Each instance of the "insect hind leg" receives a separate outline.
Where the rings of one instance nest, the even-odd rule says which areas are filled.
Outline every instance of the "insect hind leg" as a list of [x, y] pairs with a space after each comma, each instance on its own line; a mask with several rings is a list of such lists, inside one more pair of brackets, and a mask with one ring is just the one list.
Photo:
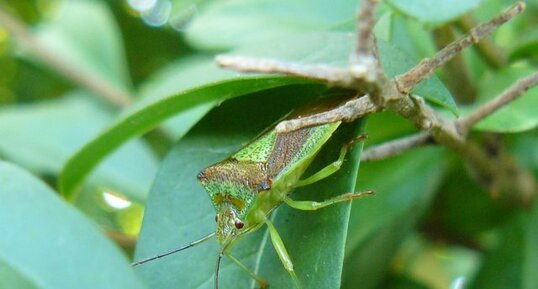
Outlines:
[[305, 210], [309, 211], [316, 210], [335, 204], [342, 202], [352, 201], [352, 200], [366, 196], [375, 194], [373, 191], [369, 190], [368, 191], [347, 193], [337, 196], [321, 202], [313, 201], [299, 201], [293, 200], [289, 197], [285, 197], [284, 202], [293, 208], [301, 210]]
[[342, 146], [338, 159], [332, 163], [328, 165], [314, 174], [305, 179], [298, 181], [294, 186], [294, 188], [305, 186], [319, 181], [330, 176], [335, 173], [340, 169], [347, 154], [350, 149], [359, 142], [363, 141], [368, 138], [366, 134], [361, 134]]

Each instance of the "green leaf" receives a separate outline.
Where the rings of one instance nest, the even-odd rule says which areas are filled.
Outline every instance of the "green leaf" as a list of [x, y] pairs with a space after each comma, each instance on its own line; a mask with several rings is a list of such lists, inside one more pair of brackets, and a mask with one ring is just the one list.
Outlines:
[[[214, 105], [226, 99], [266, 89], [296, 83], [304, 83], [304, 80], [285, 78], [278, 76], [239, 76], [235, 73], [221, 73], [227, 77], [214, 77], [220, 72], [215, 68], [206, 64], [206, 85], [196, 86], [202, 81], [194, 79], [189, 84], [185, 80], [185, 85], [181, 91], [174, 95], [165, 98], [145, 99], [132, 107], [117, 120], [114, 124], [88, 143], [71, 158], [64, 167], [59, 182], [60, 191], [67, 196], [73, 194], [78, 188], [87, 175], [102, 159], [128, 140], [150, 130], [166, 119], [181, 113], [191, 113], [198, 109], [202, 110], [209, 105]], [[182, 75], [185, 79], [189, 79], [188, 71]], [[201, 68], [196, 66], [195, 70]]]
[[[255, 95], [226, 102], [208, 115], [178, 143], [164, 160], [147, 203], [146, 212], [136, 252], [135, 259], [141, 259], [189, 242], [215, 230], [214, 217], [216, 213], [206, 193], [196, 181], [196, 175], [202, 168], [227, 157], [254, 136], [295, 107], [319, 94], [319, 87], [295, 86], [260, 92]], [[344, 245], [349, 208], [349, 204], [340, 204], [314, 212], [299, 212], [282, 205], [273, 214], [273, 220], [292, 258], [299, 277], [306, 288], [339, 288]], [[176, 288], [179, 283], [186, 288], [213, 288], [213, 273], [219, 246], [214, 239], [194, 248], [140, 267], [140, 272], [153, 289]], [[292, 288], [293, 283], [279, 261], [264, 228], [239, 242], [232, 252], [236, 258], [268, 280], [271, 288]], [[309, 186], [295, 193], [294, 198], [323, 200], [330, 196], [353, 191], [359, 151], [358, 147], [348, 158], [341, 171], [326, 181]], [[354, 125], [343, 125], [339, 132], [319, 155], [314, 165], [315, 169], [335, 160], [343, 142], [350, 139], [355, 132]], [[253, 286], [252, 281], [242, 270], [225, 258], [221, 273], [221, 288], [249, 288]]]
[[346, 247], [346, 261], [344, 275], [344, 288], [354, 288], [359, 280], [362, 288], [375, 288], [389, 266], [394, 255], [405, 238], [409, 234], [430, 203], [445, 174], [446, 168], [443, 161], [445, 155], [444, 150], [437, 148], [422, 148], [391, 159], [375, 162], [363, 163], [358, 179], [358, 186], [362, 189], [372, 189], [377, 192], [376, 196], [353, 204]]
[[421, 59], [426, 57], [430, 57], [438, 51], [437, 47], [435, 45], [431, 32], [417, 21], [408, 18], [398, 13], [394, 13], [391, 18], [392, 19], [391, 28], [390, 43], [403, 50], [415, 59]]
[[273, 38], [274, 39], [306, 32], [326, 31], [335, 26], [354, 18], [357, 10], [358, 2], [353, 0], [336, 1], [314, 0], [306, 1], [302, 0], [263, 0], [259, 1], [241, 0], [234, 0], [230, 1], [216, 1], [208, 5], [194, 20], [188, 27], [187, 39], [195, 46], [211, 50], [223, 50], [240, 47]]
[[31, 279], [26, 277], [22, 272], [17, 271], [17, 269], [13, 268], [2, 260], [0, 260], [0, 288], [10, 289], [11, 288], [37, 289], [39, 288]]
[[146, 288], [139, 280], [130, 267], [125, 257], [112, 242], [108, 239], [90, 222], [77, 211], [62, 201], [50, 188], [27, 172], [9, 163], [0, 161], [0, 233], [0, 276], [9, 274], [8, 278], [2, 278], [0, 282], [1, 288], [11, 289], [22, 288], [56, 289], [89, 288], [115, 289], [120, 288]]
[[471, 11], [479, 6], [481, 0], [438, 0], [434, 1], [428, 0], [415, 0], [411, 1], [405, 0], [388, 0], [387, 3], [396, 10], [403, 14], [416, 19], [427, 24], [435, 26], [439, 26], [456, 19]]
[[[226, 78], [230, 73], [224, 70], [218, 70], [214, 69], [213, 58], [206, 55], [196, 55], [188, 57], [184, 57], [160, 69], [148, 80], [144, 82], [140, 89], [140, 93], [143, 102], [135, 104], [139, 106], [150, 101], [164, 98], [184, 89], [186, 87], [196, 85], [202, 85], [212, 80], [221, 77]], [[204, 105], [198, 106], [171, 117], [164, 122], [161, 126], [168, 135], [173, 139], [179, 139], [197, 122], [210, 110], [214, 107], [215, 102], [209, 102]]]
[[131, 86], [123, 44], [119, 28], [114, 21], [114, 17], [104, 2], [97, 1], [79, 0], [79, 1], [67, 1], [59, 12], [59, 17], [54, 21], [40, 26], [36, 34], [37, 39], [49, 50], [62, 57], [68, 63], [75, 63], [77, 68], [87, 73], [98, 77], [103, 81], [109, 81], [119, 89], [128, 90]]
[[[538, 115], [535, 110], [538, 106], [538, 88], [534, 87], [527, 91], [518, 99], [503, 107], [478, 123], [473, 129], [484, 131], [489, 131], [503, 133], [510, 133], [530, 130], [538, 126]], [[470, 112], [497, 96], [512, 85], [518, 80], [531, 74], [537, 71], [536, 69], [527, 67], [511, 67], [487, 76], [479, 85], [479, 89], [480, 93], [478, 97], [477, 104], [470, 108], [466, 108], [466, 111]]]
[[[96, 134], [112, 120], [112, 116], [96, 102], [91, 100], [93, 96], [85, 92], [75, 91], [59, 99], [31, 104], [1, 107], [0, 114], [0, 155], [38, 174], [56, 176], [60, 173], [62, 167], [71, 155]], [[143, 202], [157, 169], [156, 159], [149, 147], [139, 139], [130, 143], [115, 153], [98, 167], [91, 178], [90, 184], [102, 190], [109, 190], [126, 195], [139, 202]]]

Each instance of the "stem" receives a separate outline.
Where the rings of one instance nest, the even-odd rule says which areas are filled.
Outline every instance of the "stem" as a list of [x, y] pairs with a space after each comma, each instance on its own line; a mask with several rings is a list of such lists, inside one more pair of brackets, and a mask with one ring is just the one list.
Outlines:
[[124, 107], [130, 104], [132, 97], [112, 85], [104, 79], [97, 75], [87, 73], [61, 58], [38, 41], [20, 20], [6, 12], [4, 7], [0, 5], [0, 25], [15, 37], [20, 44], [26, 48], [28, 52], [36, 57], [45, 63], [50, 67], [68, 79], [88, 89], [108, 102], [120, 107]]
[[366, 0], [362, 2], [361, 9], [359, 10], [358, 19], [358, 28], [356, 49], [354, 54], [357, 59], [363, 56], [368, 56], [373, 57], [375, 49], [373, 30], [376, 22], [375, 17], [375, 13], [377, 5], [379, 1], [377, 0]]
[[465, 117], [459, 120], [458, 124], [460, 131], [463, 135], [467, 135], [470, 130], [476, 123], [490, 115], [502, 107], [518, 98], [530, 88], [538, 84], [538, 72], [537, 72], [518, 81], [496, 97], [477, 109], [477, 110]]
[[356, 88], [352, 86], [354, 81], [349, 73], [347, 69], [336, 68], [325, 65], [313, 65], [290, 62], [271, 59], [261, 59], [249, 57], [226, 55], [218, 55], [215, 60], [219, 66], [242, 72], [251, 72], [266, 73], [270, 74], [275, 73], [279, 73], [287, 75], [294, 76], [315, 80], [320, 80], [335, 85], [346, 88]]
[[373, 31], [376, 22], [375, 13], [378, 2], [378, 0], [366, 0], [361, 2], [361, 8], [358, 15], [358, 28], [356, 48], [350, 58], [350, 67], [349, 71], [354, 79], [365, 81], [367, 92], [372, 92], [373, 88], [369, 84], [376, 81], [378, 77], [382, 72], [379, 66], [379, 61], [376, 56], [376, 48]]
[[[457, 102], [461, 104], [469, 104], [474, 102], [476, 97], [476, 90], [473, 84], [468, 66], [462, 54], [459, 54], [445, 64], [441, 71], [445, 72], [441, 76], [443, 82], [447, 84]], [[450, 25], [446, 25], [433, 30], [434, 42], [439, 49], [448, 45], [456, 39], [456, 35], [454, 30]]]
[[372, 161], [385, 159], [394, 156], [399, 155], [411, 149], [423, 146], [432, 143], [432, 139], [430, 134], [426, 132], [422, 132], [417, 134], [390, 141], [385, 143], [367, 148], [361, 155], [361, 161]]
[[487, 36], [498, 27], [522, 12], [526, 5], [522, 2], [518, 2], [499, 16], [470, 30], [468, 34], [457, 41], [450, 44], [440, 51], [430, 59], [427, 58], [423, 60], [416, 66], [409, 71], [396, 77], [396, 81], [399, 91], [404, 94], [408, 94], [416, 85], [429, 77], [435, 69], [444, 64], [455, 56], [462, 50], [467, 47], [478, 42]]
[[[486, 38], [476, 44], [477, 51], [490, 66], [494, 68], [500, 68], [504, 67], [507, 63], [506, 57], [499, 47], [490, 39]], [[459, 20], [458, 23], [464, 31], [468, 31], [477, 25], [475, 19], [470, 15], [466, 15]]]
[[366, 95], [359, 98], [351, 100], [336, 108], [331, 110], [306, 117], [283, 121], [276, 126], [277, 132], [282, 133], [294, 131], [301, 128], [339, 121], [343, 121], [350, 122], [358, 118], [378, 110], [378, 107], [373, 103], [368, 95]]

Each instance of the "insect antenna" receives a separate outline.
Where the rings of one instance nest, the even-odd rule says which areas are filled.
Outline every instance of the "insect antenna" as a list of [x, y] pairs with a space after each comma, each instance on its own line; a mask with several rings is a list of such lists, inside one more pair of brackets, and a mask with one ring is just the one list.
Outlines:
[[215, 287], [213, 288], [217, 289], [219, 288], [218, 283], [219, 285], [219, 271], [222, 258], [224, 256], [225, 252], [233, 241], [234, 241], [236, 236], [234, 235], [232, 235], [232, 237], [228, 239], [228, 240], [222, 248], [217, 258], [217, 260], [215, 270]]
[[213, 232], [197, 240], [196, 240], [188, 244], [171, 250], [161, 254], [141, 260], [132, 263], [131, 265], [133, 266], [137, 266], [157, 259], [176, 253], [181, 251], [195, 246], [205, 241], [210, 239], [215, 236], [215, 232]]

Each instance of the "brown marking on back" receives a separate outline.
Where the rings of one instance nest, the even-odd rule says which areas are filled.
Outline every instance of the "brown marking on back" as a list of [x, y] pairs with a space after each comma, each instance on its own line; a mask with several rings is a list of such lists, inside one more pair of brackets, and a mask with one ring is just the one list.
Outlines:
[[309, 128], [299, 129], [299, 130], [287, 133], [279, 134], [277, 136], [273, 150], [270, 155], [268, 159], [267, 166], [267, 173], [271, 178], [277, 175], [285, 167], [289, 164], [301, 149], [308, 138], [309, 138], [311, 130]]
[[[303, 146], [311, 135], [311, 128], [305, 128], [287, 133], [277, 134], [275, 144], [267, 162], [267, 172], [269, 177], [273, 178], [285, 168], [301, 150]], [[305, 117], [332, 109], [350, 99], [354, 94], [351, 92], [346, 92], [341, 95], [320, 99], [300, 108], [294, 110], [286, 119], [287, 120]]]

